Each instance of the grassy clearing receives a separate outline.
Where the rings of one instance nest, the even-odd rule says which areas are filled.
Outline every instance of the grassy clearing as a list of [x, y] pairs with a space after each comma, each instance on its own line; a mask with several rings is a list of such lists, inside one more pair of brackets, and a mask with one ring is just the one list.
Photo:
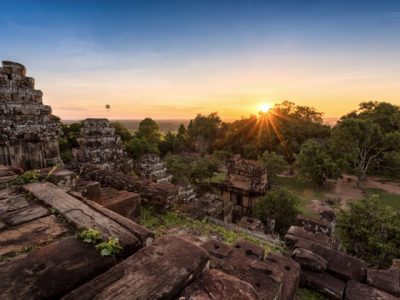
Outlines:
[[276, 246], [263, 241], [261, 241], [245, 233], [233, 231], [207, 221], [208, 220], [194, 220], [183, 215], [176, 211], [170, 211], [164, 214], [155, 214], [151, 208], [142, 208], [141, 225], [151, 230], [158, 236], [162, 235], [170, 228], [182, 228], [194, 230], [200, 234], [208, 237], [218, 235], [222, 241], [230, 245], [234, 244], [237, 240], [243, 239], [263, 247], [267, 253], [272, 252], [280, 252], [283, 250]]
[[384, 205], [386, 205], [400, 211], [400, 195], [391, 193], [380, 189], [370, 188], [365, 190], [365, 192], [368, 196], [371, 195], [379, 195], [380, 199]]
[[295, 295], [295, 300], [324, 300], [328, 298], [326, 298], [320, 294], [314, 291], [304, 288], [298, 288]]
[[310, 182], [304, 181], [296, 178], [290, 177], [278, 177], [276, 181], [277, 186], [285, 188], [290, 191], [296, 194], [300, 198], [300, 202], [299, 209], [303, 215], [310, 217], [318, 217], [318, 214], [307, 207], [311, 202], [313, 200], [320, 200], [324, 199], [324, 192], [328, 192], [328, 189], [326, 187], [322, 187], [317, 191], [314, 184]]

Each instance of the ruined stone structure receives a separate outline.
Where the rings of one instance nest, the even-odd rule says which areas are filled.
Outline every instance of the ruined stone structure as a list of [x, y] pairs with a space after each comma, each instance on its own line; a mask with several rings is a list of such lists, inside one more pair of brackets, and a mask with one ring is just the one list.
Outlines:
[[136, 168], [135, 169], [140, 176], [154, 182], [159, 183], [171, 182], [172, 175], [167, 174], [167, 169], [165, 165], [161, 160], [159, 156], [155, 154], [146, 154], [135, 164]]
[[293, 250], [292, 258], [300, 264], [301, 268], [300, 285], [313, 289], [318, 291], [330, 299], [346, 299], [350, 300], [369, 299], [399, 299], [400, 295], [400, 267], [396, 265], [396, 261], [394, 261], [392, 266], [387, 270], [378, 270], [369, 268], [365, 262], [355, 257], [351, 256], [339, 251], [339, 244], [332, 234], [334, 226], [322, 220], [311, 220], [307, 221], [303, 216], [298, 219], [299, 225], [305, 227], [291, 226], [285, 236], [286, 245]]
[[133, 162], [127, 155], [123, 147], [122, 142], [119, 136], [115, 135], [115, 129], [111, 127], [109, 121], [106, 119], [97, 119], [89, 118], [84, 121], [80, 138], [78, 138], [79, 148], [73, 149], [73, 155], [76, 161], [81, 164], [88, 163], [98, 166], [99, 168], [109, 170], [114, 172], [128, 174], [133, 168]]
[[224, 199], [231, 201], [234, 205], [239, 207], [243, 214], [251, 215], [257, 199], [264, 195], [268, 187], [267, 183], [267, 170], [260, 164], [256, 161], [246, 160], [239, 157], [235, 157], [227, 163], [228, 174], [226, 180], [221, 186], [221, 191]]
[[0, 164], [22, 168], [26, 170], [31, 169], [42, 168], [62, 163], [59, 152], [58, 138], [61, 133], [61, 126], [52, 115], [51, 107], [43, 104], [42, 99], [43, 93], [39, 90], [35, 90], [35, 80], [30, 77], [26, 77], [26, 68], [22, 65], [18, 63], [7, 61], [3, 61], [0, 73]]

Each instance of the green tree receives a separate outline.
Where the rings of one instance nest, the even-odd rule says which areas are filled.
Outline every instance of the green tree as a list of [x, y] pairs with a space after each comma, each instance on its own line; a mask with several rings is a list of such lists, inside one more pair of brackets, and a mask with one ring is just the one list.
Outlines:
[[205, 179], [209, 179], [211, 181], [212, 176], [219, 170], [218, 163], [212, 156], [205, 156], [195, 160], [191, 165], [190, 179], [192, 183], [199, 183], [205, 180]]
[[400, 257], [400, 214], [392, 209], [383, 205], [376, 194], [367, 198], [354, 202], [350, 202], [350, 210], [339, 213], [338, 220], [336, 228], [339, 236], [346, 249], [349, 253], [357, 256], [374, 265], [384, 268], [390, 265], [392, 259]]
[[265, 196], [256, 203], [254, 211], [254, 215], [261, 220], [267, 223], [271, 219], [275, 220], [275, 229], [279, 234], [284, 235], [287, 231], [291, 225], [295, 224], [296, 218], [299, 213], [298, 207], [299, 203], [299, 198], [293, 193], [284, 189], [279, 188], [275, 187], [267, 192]]
[[[400, 107], [386, 102], [369, 101], [360, 103], [358, 110], [354, 111], [349, 114], [342, 117], [342, 121], [349, 118], [353, 119], [368, 120], [379, 127], [382, 135], [386, 135], [391, 134], [393, 137], [400, 132]], [[396, 158], [400, 156], [399, 144], [395, 143], [387, 144], [386, 150], [378, 161], [369, 167], [369, 172], [373, 174], [381, 174], [395, 177], [399, 177], [400, 173], [400, 161]], [[393, 141], [397, 141], [395, 137]]]
[[123, 124], [121, 122], [115, 121], [116, 122], [111, 122], [110, 125], [112, 127], [115, 129], [115, 134], [119, 136], [124, 144], [129, 142], [132, 137], [132, 135], [127, 127]]
[[83, 122], [81, 121], [82, 122], [77, 122], [69, 124], [61, 124], [63, 133], [62, 137], [59, 139], [60, 155], [63, 161], [66, 163], [70, 162], [72, 159], [72, 148], [80, 147], [77, 140], [80, 135], [81, 128], [83, 127]]
[[259, 160], [267, 170], [267, 174], [268, 184], [269, 186], [273, 185], [276, 181], [277, 175], [284, 171], [288, 166], [287, 162], [283, 156], [278, 154], [274, 152], [265, 151], [259, 158]]
[[165, 158], [165, 162], [169, 173], [172, 174], [173, 178], [172, 179], [173, 183], [182, 184], [186, 184], [190, 183], [191, 165], [191, 161], [188, 159], [178, 155], [167, 154]]
[[386, 152], [400, 148], [400, 131], [396, 131], [387, 133], [382, 132], [380, 126], [367, 119], [344, 118], [338, 123], [333, 130], [331, 141], [331, 146], [337, 157], [342, 159], [346, 162], [349, 169], [357, 175], [359, 185], [366, 177], [367, 173], [371, 168], [376, 167], [383, 161]]
[[318, 142], [314, 140], [309, 140], [302, 145], [300, 152], [297, 156], [297, 165], [301, 174], [306, 177], [310, 178], [317, 186], [321, 186], [328, 178], [333, 179], [339, 178], [341, 174], [340, 169], [329, 153], [327, 151], [325, 146]]
[[159, 128], [158, 124], [152, 119], [150, 118], [146, 118], [139, 123], [138, 131], [136, 132], [136, 136], [139, 138], [144, 138], [150, 143], [154, 143], [158, 144], [161, 136], [159, 132]]
[[130, 157], [134, 159], [137, 159], [141, 157], [146, 154], [150, 153], [159, 154], [158, 144], [148, 142], [146, 138], [143, 137], [141, 138], [134, 136], [126, 145], [126, 150]]
[[177, 136], [169, 131], [167, 133], [161, 141], [160, 140], [159, 147], [160, 153], [161, 155], [165, 155], [169, 153], [173, 153], [177, 152], [178, 148], [178, 140]]
[[180, 152], [185, 150], [188, 146], [188, 135], [187, 130], [183, 124], [181, 124], [178, 129], [178, 132], [176, 136], [177, 138], [177, 152]]
[[188, 133], [189, 141], [194, 149], [201, 153], [206, 153], [210, 151], [213, 147], [216, 140], [218, 136], [218, 130], [220, 129], [222, 122], [220, 118], [217, 113], [212, 113], [206, 116], [198, 114], [194, 120], [191, 120], [188, 126]]

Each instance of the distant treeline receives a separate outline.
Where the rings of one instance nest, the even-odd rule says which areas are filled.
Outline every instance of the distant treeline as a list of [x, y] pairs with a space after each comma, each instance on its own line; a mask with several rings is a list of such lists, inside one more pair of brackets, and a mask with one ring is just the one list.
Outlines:
[[[183, 124], [187, 126], [190, 120], [171, 120], [162, 119], [158, 120], [155, 120], [159, 127], [159, 129], [160, 133], [164, 134], [170, 131], [175, 133], [177, 132], [180, 125]], [[118, 122], [125, 126], [131, 133], [133, 133], [138, 130], [139, 126], [139, 123], [143, 120], [135, 119], [131, 119], [127, 120], [121, 119], [116, 119], [114, 120], [109, 120], [112, 122]], [[62, 123], [68, 125], [70, 124], [79, 122], [81, 120], [61, 120]]]

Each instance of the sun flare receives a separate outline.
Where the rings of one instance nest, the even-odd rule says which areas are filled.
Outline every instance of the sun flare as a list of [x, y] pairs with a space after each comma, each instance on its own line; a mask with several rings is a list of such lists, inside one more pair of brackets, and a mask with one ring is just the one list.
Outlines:
[[267, 103], [264, 103], [260, 105], [259, 108], [260, 111], [265, 113], [269, 111], [271, 109], [271, 105]]

